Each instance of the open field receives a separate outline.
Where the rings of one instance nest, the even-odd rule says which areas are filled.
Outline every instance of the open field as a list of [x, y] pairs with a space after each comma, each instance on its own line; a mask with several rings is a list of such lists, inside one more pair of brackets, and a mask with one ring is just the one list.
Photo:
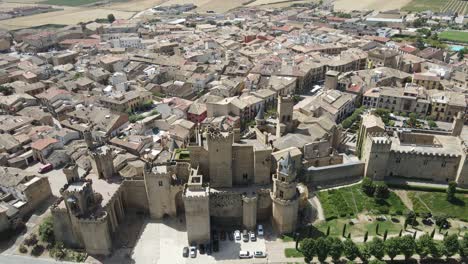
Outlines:
[[445, 40], [457, 42], [461, 42], [468, 43], [468, 32], [466, 31], [445, 31], [439, 34], [438, 33], [438, 37], [443, 40]]
[[[399, 9], [404, 6], [411, 2], [411, 0], [394, 0], [390, 1], [380, 0], [362, 0], [358, 1], [352, 0], [337, 0], [335, 3], [335, 10], [340, 11], [364, 10], [372, 10], [383, 11], [388, 10]], [[426, 0], [428, 1], [432, 1], [434, 0]], [[445, 1], [447, 0], [440, 0]], [[440, 1], [436, 0], [435, 1]]]
[[78, 6], [92, 4], [97, 2], [101, 2], [98, 0], [47, 0], [39, 3], [42, 4], [55, 5], [68, 6]]
[[76, 24], [82, 22], [92, 21], [98, 18], [106, 18], [108, 14], [113, 13], [116, 18], [128, 19], [133, 16], [134, 12], [128, 12], [113, 10], [98, 8], [93, 9], [87, 8], [75, 8], [69, 7], [64, 10], [55, 12], [39, 14], [31, 16], [19, 17], [13, 19], [3, 20], [0, 21], [0, 28], [5, 28], [10, 30], [14, 30], [24, 28], [49, 24], [70, 25]]

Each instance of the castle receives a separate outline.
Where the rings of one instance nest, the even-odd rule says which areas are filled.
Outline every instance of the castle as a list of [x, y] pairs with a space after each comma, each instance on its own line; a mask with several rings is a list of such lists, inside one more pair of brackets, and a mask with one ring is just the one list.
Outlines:
[[[188, 244], [210, 242], [212, 226], [236, 227], [254, 230], [259, 222], [271, 221], [274, 229], [281, 233], [291, 232], [296, 229], [301, 197], [306, 196], [306, 188], [298, 188], [297, 171], [298, 165], [288, 152], [278, 159], [276, 166], [272, 166], [272, 148], [269, 142], [253, 139], [241, 139], [239, 129], [223, 129], [211, 126], [203, 130], [198, 130], [195, 141], [188, 145], [190, 159], [180, 160], [175, 159], [178, 149], [175, 143], [171, 144], [172, 159], [163, 163], [146, 162], [143, 178], [122, 179], [117, 173], [113, 161], [114, 151], [107, 146], [95, 146], [88, 131], [84, 136], [93, 168], [84, 178], [78, 175], [77, 165], [71, 163], [63, 169], [68, 182], [60, 191], [62, 197], [51, 207], [56, 238], [67, 246], [83, 248], [90, 254], [109, 255], [112, 251], [112, 239], [120, 224], [128, 211], [135, 210], [148, 213], [151, 219], [161, 219], [165, 217], [185, 216], [187, 230]], [[292, 114], [292, 102], [286, 107], [280, 107], [278, 118], [279, 134], [291, 130]]]
[[468, 151], [467, 146], [460, 137], [463, 126], [463, 114], [459, 113], [453, 123], [451, 132], [447, 133], [435, 131], [421, 131], [391, 130], [385, 131], [383, 127], [371, 126], [365, 127], [369, 124], [368, 119], [374, 119], [377, 117], [370, 115], [364, 116], [360, 134], [361, 140], [359, 140], [361, 146], [358, 146], [361, 151], [361, 158], [365, 163], [364, 176], [372, 178], [375, 180], [383, 180], [387, 177], [395, 177], [407, 179], [419, 180], [445, 184], [451, 181], [456, 181], [460, 187], [468, 187], [468, 164], [467, 155]]

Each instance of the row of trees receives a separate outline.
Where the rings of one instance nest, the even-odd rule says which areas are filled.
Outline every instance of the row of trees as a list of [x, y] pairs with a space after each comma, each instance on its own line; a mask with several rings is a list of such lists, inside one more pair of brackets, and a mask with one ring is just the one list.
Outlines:
[[387, 185], [384, 183], [375, 184], [370, 178], [366, 177], [363, 180], [361, 187], [362, 191], [367, 195], [371, 197], [373, 196], [378, 199], [385, 199], [389, 197], [390, 192]]
[[465, 258], [468, 254], [468, 233], [465, 233], [463, 239], [459, 241], [456, 234], [446, 236], [442, 242], [434, 241], [430, 234], [425, 234], [416, 239], [409, 235], [398, 237], [392, 237], [384, 241], [378, 237], [374, 237], [371, 241], [359, 246], [349, 238], [343, 241], [336, 237], [321, 237], [316, 239], [308, 238], [302, 240], [299, 249], [303, 255], [306, 263], [310, 263], [315, 256], [320, 262], [324, 262], [330, 256], [334, 262], [338, 262], [343, 256], [352, 261], [359, 258], [366, 263], [373, 257], [378, 260], [382, 260], [386, 254], [392, 260], [399, 255], [403, 255], [406, 261], [416, 253], [422, 258], [426, 258], [430, 256], [437, 259], [443, 256], [450, 257], [458, 253]]

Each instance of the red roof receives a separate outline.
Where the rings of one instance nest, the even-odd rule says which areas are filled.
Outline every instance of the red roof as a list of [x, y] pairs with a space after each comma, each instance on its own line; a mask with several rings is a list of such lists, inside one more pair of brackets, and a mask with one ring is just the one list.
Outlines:
[[406, 45], [399, 48], [399, 49], [404, 52], [409, 53], [411, 53], [417, 50], [417, 48], [409, 45]]
[[31, 146], [32, 149], [35, 149], [40, 151], [44, 149], [50, 145], [59, 142], [57, 139], [51, 138], [43, 138], [45, 139], [40, 139], [32, 143]]

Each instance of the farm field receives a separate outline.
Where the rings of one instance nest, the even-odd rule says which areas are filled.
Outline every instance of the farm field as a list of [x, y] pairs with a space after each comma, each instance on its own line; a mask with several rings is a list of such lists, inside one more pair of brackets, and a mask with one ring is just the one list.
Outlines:
[[80, 8], [70, 7], [56, 12], [39, 14], [31, 16], [19, 17], [13, 19], [3, 20], [0, 21], [0, 28], [3, 28], [13, 30], [24, 28], [49, 24], [68, 25], [73, 25], [82, 22], [92, 21], [98, 18], [106, 18], [108, 14], [113, 13], [116, 18], [128, 19], [134, 15], [134, 12], [128, 12], [113, 10], [98, 8], [93, 9], [89, 8]]
[[90, 4], [98, 2], [101, 2], [98, 0], [48, 0], [40, 2], [40, 4], [56, 5], [65, 6], [78, 6]]
[[417, 12], [428, 10], [431, 10], [437, 12], [456, 12], [459, 14], [466, 14], [468, 11], [468, 2], [460, 0], [412, 0], [410, 3], [403, 7], [403, 10]]
[[[334, 6], [336, 11], [341, 11], [364, 10], [364, 9], [371, 10], [383, 11], [388, 10], [399, 9], [411, 2], [411, 0], [394, 0], [390, 1], [378, 0], [362, 0], [358, 1], [352, 0], [336, 0]], [[426, 0], [429, 1], [434, 1], [432, 0]], [[434, 0], [437, 1], [439, 0]], [[444, 1], [446, 0], [441, 0]]]
[[439, 39], [457, 42], [461, 42], [468, 43], [468, 32], [464, 31], [445, 31], [438, 34]]

